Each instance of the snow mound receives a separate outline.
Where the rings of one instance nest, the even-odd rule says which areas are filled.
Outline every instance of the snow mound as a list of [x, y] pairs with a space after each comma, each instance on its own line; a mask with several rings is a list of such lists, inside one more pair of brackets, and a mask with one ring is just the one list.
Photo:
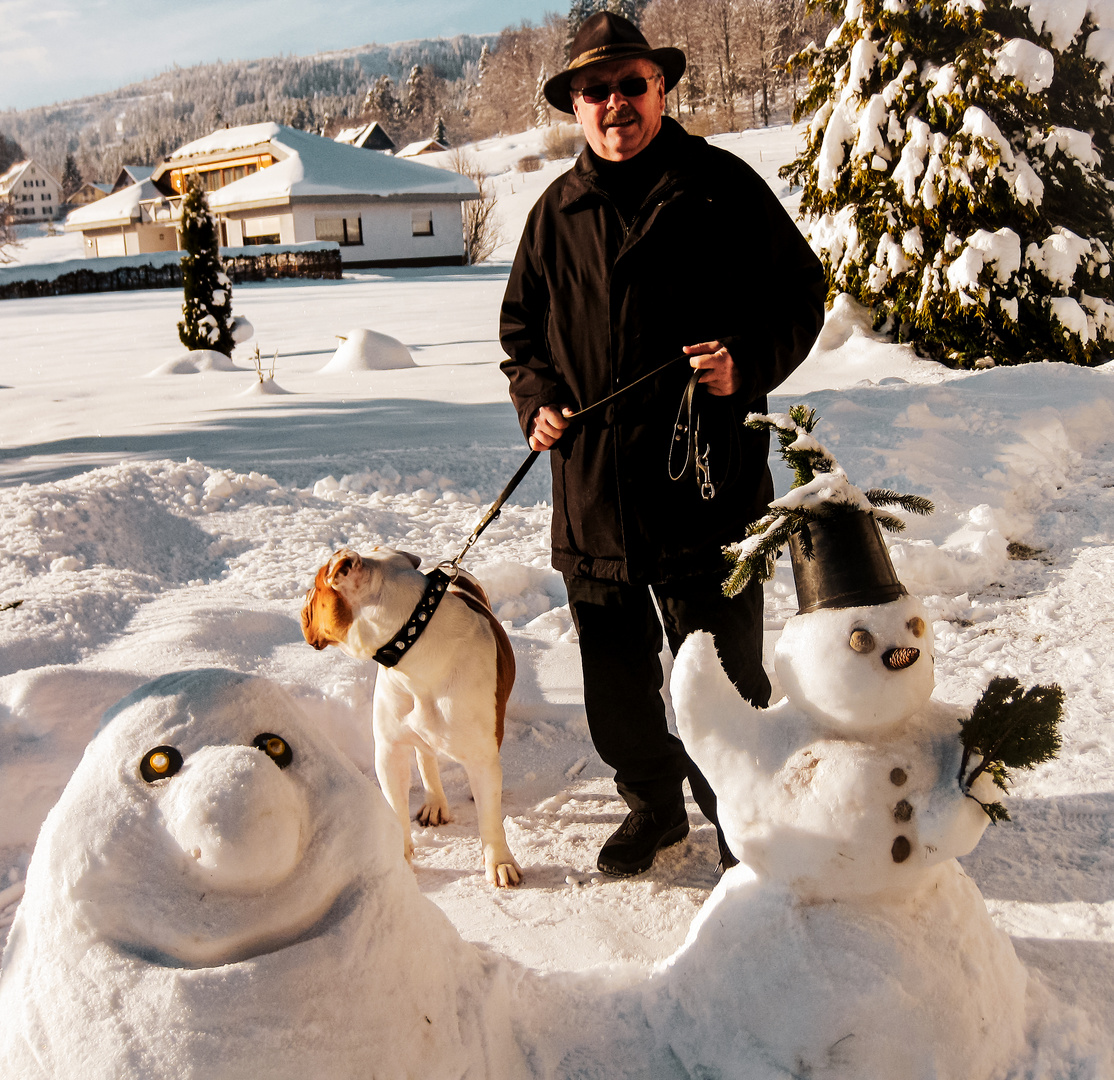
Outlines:
[[195, 364], [198, 371], [212, 370], [217, 371], [235, 371], [240, 370], [230, 357], [213, 350], [196, 350], [188, 353], [187, 358]]
[[83, 1077], [156, 1079], [186, 1076], [525, 1075], [526, 1069], [509, 1032], [509, 989], [502, 971], [462, 940], [439, 910], [422, 896], [402, 856], [397, 823], [379, 792], [304, 716], [286, 692], [267, 680], [220, 669], [174, 672], [141, 687], [111, 708], [40, 834], [4, 957], [0, 996], [0, 1073], [28, 1079], [66, 1075], [79, 1060]]
[[255, 380], [248, 388], [236, 395], [240, 397], [254, 397], [276, 395], [287, 395], [292, 393], [275, 382], [273, 378], [262, 380]]
[[370, 370], [386, 370], [412, 367], [416, 366], [408, 349], [395, 338], [368, 329], [358, 328], [350, 331], [345, 335], [331, 360], [321, 369], [321, 373], [331, 373]]
[[227, 355], [211, 350], [194, 350], [162, 364], [148, 373], [148, 378], [163, 375], [194, 374], [204, 371], [235, 371], [242, 370]]

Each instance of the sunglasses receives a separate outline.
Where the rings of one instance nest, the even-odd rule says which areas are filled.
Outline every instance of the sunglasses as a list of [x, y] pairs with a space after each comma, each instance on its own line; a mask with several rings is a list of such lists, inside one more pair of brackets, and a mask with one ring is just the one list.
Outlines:
[[578, 95], [586, 102], [590, 104], [601, 104], [608, 100], [613, 91], [617, 90], [624, 98], [635, 98], [644, 95], [648, 88], [648, 80], [644, 77], [630, 77], [614, 83], [600, 83], [573, 90], [573, 93]]

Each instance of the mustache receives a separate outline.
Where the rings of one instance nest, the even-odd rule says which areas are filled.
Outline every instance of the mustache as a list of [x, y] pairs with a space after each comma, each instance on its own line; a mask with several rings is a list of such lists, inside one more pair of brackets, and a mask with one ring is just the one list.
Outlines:
[[629, 104], [625, 103], [618, 109], [609, 110], [601, 120], [601, 127], [605, 127], [637, 119], [637, 113]]

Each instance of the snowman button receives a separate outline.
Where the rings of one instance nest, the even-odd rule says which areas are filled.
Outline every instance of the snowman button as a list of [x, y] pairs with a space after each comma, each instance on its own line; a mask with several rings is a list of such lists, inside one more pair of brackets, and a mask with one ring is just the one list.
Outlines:
[[899, 767], [892, 769], [890, 776], [890, 781], [896, 786], [901, 786], [905, 784], [908, 778], [906, 772]]
[[911, 852], [911, 845], [909, 840], [904, 836], [898, 836], [894, 841], [890, 851], [894, 862], [900, 863], [906, 860], [909, 856]]
[[901, 822], [908, 822], [911, 818], [913, 814], [913, 807], [908, 801], [903, 799], [894, 807], [893, 816], [896, 821]]

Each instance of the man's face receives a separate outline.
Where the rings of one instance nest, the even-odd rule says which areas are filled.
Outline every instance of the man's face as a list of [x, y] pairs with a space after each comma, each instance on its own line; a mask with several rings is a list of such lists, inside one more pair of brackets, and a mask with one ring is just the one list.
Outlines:
[[[576, 74], [572, 81], [572, 97], [574, 112], [583, 129], [589, 146], [600, 157], [609, 161], [624, 161], [634, 157], [646, 147], [659, 131], [665, 103], [664, 80], [651, 62], [642, 58], [594, 65]], [[647, 93], [626, 98], [616, 84], [624, 80], [641, 76], [648, 81]], [[596, 87], [603, 83], [611, 87], [604, 101], [592, 103], [584, 99], [578, 91], [586, 87]]]

